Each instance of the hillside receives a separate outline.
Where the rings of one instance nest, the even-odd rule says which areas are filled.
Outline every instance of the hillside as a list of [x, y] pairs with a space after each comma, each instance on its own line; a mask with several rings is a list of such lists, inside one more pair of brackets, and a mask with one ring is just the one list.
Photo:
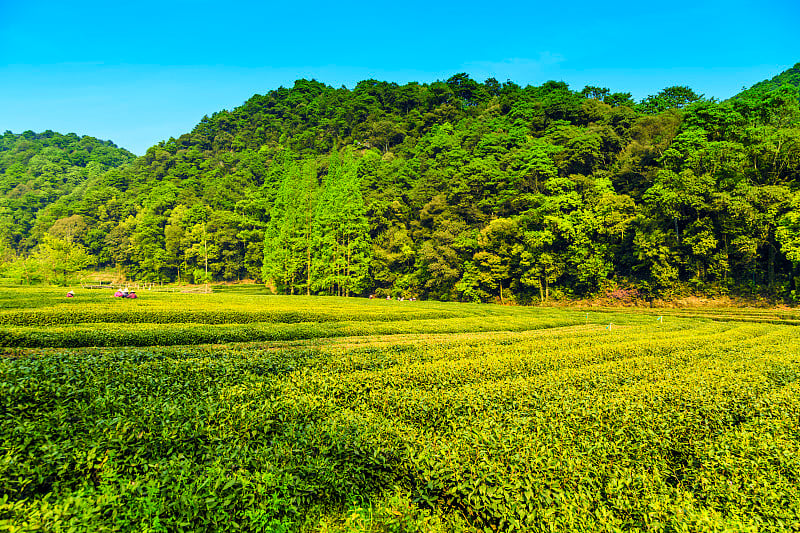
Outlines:
[[[17, 135], [7, 131], [0, 138], [0, 243], [22, 252], [32, 249], [54, 222], [68, 211], [78, 212], [81, 208], [78, 202], [87, 188], [87, 182], [100, 183], [105, 179], [104, 175], [109, 169], [118, 167], [135, 159], [134, 155], [126, 150], [118, 148], [114, 143], [72, 133], [65, 135], [48, 131], [39, 134], [29, 131]], [[62, 211], [53, 207], [59, 199], [70, 206]]]
[[755, 84], [749, 88], [744, 90], [732, 98], [734, 99], [755, 98], [759, 98], [785, 85], [800, 87], [800, 62], [792, 67], [768, 80], [764, 80]]
[[[800, 114], [796, 90], [788, 89], [764, 97], [718, 103], [700, 98], [687, 87], [671, 87], [636, 104], [629, 95], [594, 86], [576, 92], [560, 81], [524, 87], [491, 79], [481, 83], [459, 74], [431, 84], [362, 81], [352, 90], [306, 80], [253, 97], [236, 109], [213, 113], [188, 133], [151, 147], [144, 156], [116, 168], [103, 169], [41, 211], [6, 246], [5, 277], [20, 281], [67, 280], [70, 272], [88, 266], [111, 267], [133, 279], [155, 281], [219, 281], [249, 278], [265, 282], [281, 293], [415, 296], [442, 300], [523, 302], [596, 294], [667, 296], [682, 292], [764, 294], [792, 298], [799, 293], [796, 280], [800, 258]], [[19, 216], [13, 205], [5, 216]]]

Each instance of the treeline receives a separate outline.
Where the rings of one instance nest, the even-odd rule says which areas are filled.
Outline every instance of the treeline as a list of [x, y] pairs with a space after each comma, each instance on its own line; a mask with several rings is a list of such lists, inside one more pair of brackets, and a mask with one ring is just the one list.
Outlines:
[[[77, 269], [112, 267], [131, 278], [152, 282], [256, 279], [283, 293], [405, 295], [449, 300], [526, 302], [610, 292], [666, 297], [684, 292], [761, 294], [790, 299], [800, 297], [800, 110], [797, 87], [786, 84], [723, 102], [706, 99], [685, 87], [670, 87], [637, 103], [629, 95], [594, 86], [575, 92], [559, 81], [523, 87], [490, 79], [480, 83], [461, 73], [441, 82], [402, 85], [367, 79], [351, 90], [306, 80], [251, 98], [242, 107], [205, 117], [192, 132], [151, 147], [144, 156], [92, 174], [34, 211], [9, 202], [11, 189], [4, 185], [0, 222], [15, 229], [1, 234], [5, 277], [26, 282], [64, 278]], [[23, 138], [6, 133], [0, 153], [3, 162]], [[0, 183], [22, 186], [5, 165]], [[14, 225], [26, 216], [33, 217], [27, 226]]]
[[778, 89], [784, 85], [800, 86], [800, 62], [794, 66], [768, 80], [761, 81], [755, 84], [749, 88], [744, 90], [734, 97], [736, 99], [757, 99], [762, 97], [769, 93]]

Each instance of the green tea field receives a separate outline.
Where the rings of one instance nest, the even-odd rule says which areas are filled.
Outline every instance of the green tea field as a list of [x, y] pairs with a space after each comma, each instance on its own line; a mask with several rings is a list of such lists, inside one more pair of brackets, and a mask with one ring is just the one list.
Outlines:
[[0, 532], [207, 531], [290, 532], [615, 531], [800, 531], [800, 312], [789, 310], [579, 309], [268, 295], [246, 290], [201, 294], [143, 292], [137, 300], [114, 299], [108, 291], [79, 291], [75, 299], [65, 299], [61, 289], [0, 289]]

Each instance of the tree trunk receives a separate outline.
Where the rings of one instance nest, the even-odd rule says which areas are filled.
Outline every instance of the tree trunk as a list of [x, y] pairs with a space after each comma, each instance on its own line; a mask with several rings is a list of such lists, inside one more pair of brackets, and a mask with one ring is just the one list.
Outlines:
[[349, 296], [351, 284], [351, 245], [350, 236], [348, 236], [347, 246], [346, 267], [346, 274], [345, 278], [346, 282], [345, 292], [345, 296]]
[[204, 280], [207, 284], [208, 280], [208, 263], [207, 244], [206, 229], [204, 224], [203, 229], [204, 252], [205, 266], [205, 280]]
[[724, 233], [724, 248], [725, 258], [728, 266], [725, 269], [723, 279], [725, 286], [729, 285], [728, 284], [728, 271], [730, 267], [730, 260], [728, 244], [728, 235]]
[[800, 298], [800, 264], [796, 263], [793, 263], [792, 272], [792, 280], [795, 291], [795, 297], [796, 299]]
[[775, 248], [772, 243], [768, 243], [768, 287], [770, 290], [774, 287], [775, 279]]
[[310, 296], [311, 274], [311, 252], [310, 241], [307, 250], [307, 289], [306, 294]]

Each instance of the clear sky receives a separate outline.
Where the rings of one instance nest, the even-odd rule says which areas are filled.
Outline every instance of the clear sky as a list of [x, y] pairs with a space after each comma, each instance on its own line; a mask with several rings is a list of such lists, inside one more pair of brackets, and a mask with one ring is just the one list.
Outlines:
[[463, 71], [480, 82], [488, 77], [535, 85], [551, 79], [567, 82], [574, 90], [593, 84], [632, 94], [638, 100], [671, 85], [686, 85], [707, 96], [723, 99], [800, 62], [800, 0], [628, 2], [553, 1], [549, 2], [413, 0], [402, 2], [307, 1], [303, 2], [174, 0], [123, 2], [104, 1], [0, 0], [0, 131], [51, 130], [108, 139], [140, 155], [157, 142], [189, 132], [204, 115], [243, 104], [251, 95], [290, 85], [298, 78], [313, 78], [332, 86], [352, 87], [360, 80], [371, 78], [402, 83], [410, 81], [431, 82]]

